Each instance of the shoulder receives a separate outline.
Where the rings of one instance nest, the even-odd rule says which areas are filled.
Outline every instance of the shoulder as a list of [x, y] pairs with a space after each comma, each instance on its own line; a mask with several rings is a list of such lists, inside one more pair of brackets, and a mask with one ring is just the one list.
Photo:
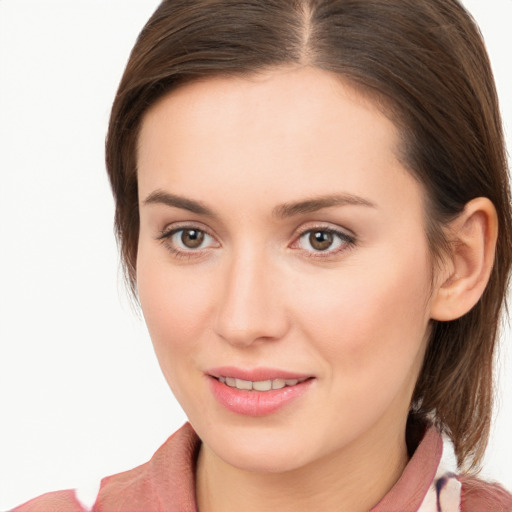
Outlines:
[[184, 512], [195, 510], [194, 471], [195, 459], [200, 442], [190, 425], [186, 424], [166, 441], [157, 451], [149, 461], [133, 469], [104, 478], [101, 482], [99, 492], [90, 493], [85, 501], [82, 494], [74, 490], [59, 491], [43, 495], [16, 508], [12, 512], [83, 512], [87, 510], [93, 512], [141, 511], [148, 512], [152, 510], [179, 510]]
[[50, 492], [32, 500], [12, 510], [12, 512], [46, 512], [50, 511], [55, 512], [83, 512], [84, 508], [77, 498], [74, 490], [65, 490], [67, 491]]
[[461, 475], [457, 477], [461, 485], [461, 512], [512, 512], [512, 495], [501, 486], [499, 484], [486, 482], [472, 476], [465, 475]]
[[92, 512], [126, 510], [144, 510], [144, 506], [153, 500], [152, 483], [148, 467], [151, 461], [131, 470], [107, 477], [102, 479], [101, 484], [94, 493], [83, 493], [82, 489], [72, 489], [47, 493], [32, 500], [12, 510], [11, 512], [81, 512], [88, 511]]

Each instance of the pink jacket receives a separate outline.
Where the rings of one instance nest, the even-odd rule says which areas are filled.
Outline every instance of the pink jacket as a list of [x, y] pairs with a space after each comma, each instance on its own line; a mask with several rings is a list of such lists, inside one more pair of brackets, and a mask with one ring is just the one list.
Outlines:
[[[164, 443], [147, 463], [128, 471], [104, 478], [93, 506], [88, 508], [81, 504], [73, 490], [51, 492], [15, 508], [13, 512], [83, 512], [87, 510], [94, 512], [197, 512], [195, 497], [195, 462], [201, 442], [188, 422]], [[389, 492], [370, 512], [512, 512], [512, 496], [498, 485], [485, 483], [477, 479], [445, 472], [440, 466], [443, 443], [440, 435], [434, 427], [429, 427], [399, 480]]]

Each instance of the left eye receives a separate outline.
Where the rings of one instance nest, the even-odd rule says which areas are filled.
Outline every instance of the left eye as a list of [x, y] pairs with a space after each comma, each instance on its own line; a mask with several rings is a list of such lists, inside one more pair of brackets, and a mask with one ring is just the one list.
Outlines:
[[323, 252], [334, 251], [346, 244], [352, 242], [351, 238], [346, 234], [327, 229], [312, 229], [314, 230], [309, 230], [301, 235], [298, 241], [298, 244], [301, 249], [314, 252]]
[[184, 228], [173, 231], [168, 237], [173, 245], [179, 250], [197, 250], [214, 245], [214, 238], [205, 232], [199, 229], [191, 228]]

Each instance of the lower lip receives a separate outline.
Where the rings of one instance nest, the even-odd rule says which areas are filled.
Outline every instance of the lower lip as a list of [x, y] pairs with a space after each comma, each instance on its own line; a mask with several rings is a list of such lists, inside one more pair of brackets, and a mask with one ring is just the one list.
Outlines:
[[222, 383], [217, 379], [213, 377], [209, 377], [211, 391], [220, 404], [232, 412], [242, 415], [257, 417], [268, 415], [277, 411], [304, 394], [309, 388], [313, 379], [309, 379], [293, 386], [286, 386], [280, 389], [267, 391], [253, 391], [240, 390]]

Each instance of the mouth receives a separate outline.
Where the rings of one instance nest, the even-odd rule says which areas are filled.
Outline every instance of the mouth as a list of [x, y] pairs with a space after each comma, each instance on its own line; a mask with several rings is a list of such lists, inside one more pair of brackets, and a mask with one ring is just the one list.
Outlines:
[[210, 389], [214, 397], [223, 407], [236, 414], [254, 417], [266, 416], [274, 413], [294, 402], [311, 390], [315, 376], [269, 368], [260, 368], [248, 370], [234, 367], [224, 367], [209, 370], [206, 375], [209, 377]]
[[264, 380], [253, 381], [227, 376], [220, 376], [216, 379], [221, 383], [233, 388], [244, 391], [254, 391], [263, 392], [282, 389], [286, 387], [295, 386], [311, 378], [312, 377], [308, 377], [296, 379], [285, 379], [279, 378]]

